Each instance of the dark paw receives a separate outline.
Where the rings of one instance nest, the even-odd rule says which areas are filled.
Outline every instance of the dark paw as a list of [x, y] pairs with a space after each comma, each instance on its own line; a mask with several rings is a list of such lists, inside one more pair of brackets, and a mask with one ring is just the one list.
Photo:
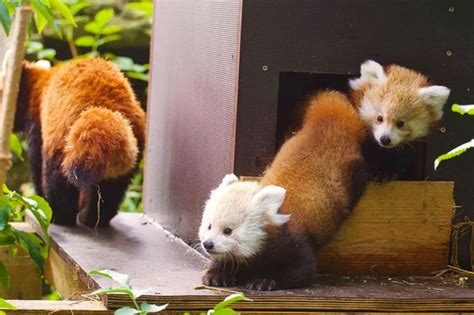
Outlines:
[[219, 287], [230, 287], [235, 285], [235, 279], [232, 277], [225, 274], [224, 273], [213, 270], [207, 270], [204, 275], [202, 279], [203, 284], [208, 286]]
[[261, 279], [256, 279], [247, 283], [247, 288], [252, 290], [267, 291], [275, 290], [277, 288], [277, 284], [275, 280], [269, 279], [263, 279], [259, 278]]

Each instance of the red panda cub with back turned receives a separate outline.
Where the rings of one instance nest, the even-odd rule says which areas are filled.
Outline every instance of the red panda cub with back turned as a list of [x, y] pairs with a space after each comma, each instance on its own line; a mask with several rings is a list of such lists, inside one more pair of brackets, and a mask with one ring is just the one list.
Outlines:
[[367, 159], [371, 175], [375, 179], [406, 179], [416, 166], [416, 157], [409, 158], [400, 151], [403, 146], [409, 155], [414, 149], [410, 144], [427, 136], [441, 118], [443, 114], [443, 107], [449, 97], [450, 91], [446, 86], [431, 85], [427, 77], [413, 70], [396, 65], [383, 66], [371, 59], [361, 64], [361, 77], [350, 80], [351, 94], [351, 100], [358, 110], [361, 118], [369, 129], [372, 135], [364, 146], [364, 155]]
[[365, 128], [352, 104], [343, 94], [336, 92], [323, 92], [312, 99], [301, 130], [284, 143], [260, 183], [252, 182], [239, 182], [235, 176], [226, 176], [220, 186], [214, 190], [206, 203], [199, 232], [201, 245], [211, 258], [211, 264], [203, 278], [203, 284], [217, 286], [245, 286], [250, 289], [271, 290], [301, 287], [310, 283], [316, 270], [315, 251], [328, 242], [357, 203], [367, 184], [367, 174], [361, 151], [361, 144], [366, 135]]
[[[64, 225], [75, 225], [76, 219], [88, 226], [106, 226], [115, 215], [129, 183], [130, 178], [143, 152], [145, 141], [145, 116], [126, 78], [113, 63], [99, 58], [89, 58], [75, 61], [52, 67], [46, 62], [29, 63], [25, 61], [23, 65], [17, 111], [15, 121], [15, 130], [24, 132], [28, 141], [31, 171], [36, 193], [44, 195], [53, 208], [53, 223]], [[100, 214], [97, 213], [98, 202], [100, 202]]]

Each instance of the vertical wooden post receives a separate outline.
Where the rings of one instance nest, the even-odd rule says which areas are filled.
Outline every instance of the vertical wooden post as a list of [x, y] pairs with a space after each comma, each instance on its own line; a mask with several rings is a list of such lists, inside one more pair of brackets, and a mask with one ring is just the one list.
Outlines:
[[23, 5], [16, 12], [10, 37], [9, 49], [4, 58], [8, 58], [5, 69], [2, 69], [4, 75], [2, 85], [2, 90], [0, 96], [0, 185], [1, 188], [6, 179], [7, 170], [11, 167], [11, 155], [9, 145], [9, 138], [13, 128], [15, 114], [21, 75], [21, 66], [25, 51], [25, 43], [29, 21], [32, 12], [30, 7]]

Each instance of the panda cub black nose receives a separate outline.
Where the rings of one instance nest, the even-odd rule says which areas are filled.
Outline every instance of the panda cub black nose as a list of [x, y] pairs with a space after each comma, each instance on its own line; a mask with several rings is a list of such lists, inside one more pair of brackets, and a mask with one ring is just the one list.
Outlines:
[[214, 243], [211, 241], [210, 240], [206, 240], [203, 244], [203, 245], [206, 250], [210, 250], [214, 247]]
[[380, 142], [384, 145], [389, 145], [391, 142], [391, 140], [389, 136], [384, 135], [384, 137], [383, 135], [380, 139]]

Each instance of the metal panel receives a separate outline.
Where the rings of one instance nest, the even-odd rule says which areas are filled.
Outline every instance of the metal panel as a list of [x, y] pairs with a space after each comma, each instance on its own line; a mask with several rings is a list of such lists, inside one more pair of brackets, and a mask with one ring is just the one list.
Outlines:
[[156, 1], [153, 31], [152, 72], [148, 110], [148, 137], [144, 197], [145, 212], [156, 219], [166, 228], [188, 241], [195, 239], [204, 203], [211, 189], [215, 187], [226, 173], [232, 172], [233, 165], [236, 95], [238, 72], [241, 2], [236, 0], [210, 1], [197, 0], [181, 1], [161, 1]]

